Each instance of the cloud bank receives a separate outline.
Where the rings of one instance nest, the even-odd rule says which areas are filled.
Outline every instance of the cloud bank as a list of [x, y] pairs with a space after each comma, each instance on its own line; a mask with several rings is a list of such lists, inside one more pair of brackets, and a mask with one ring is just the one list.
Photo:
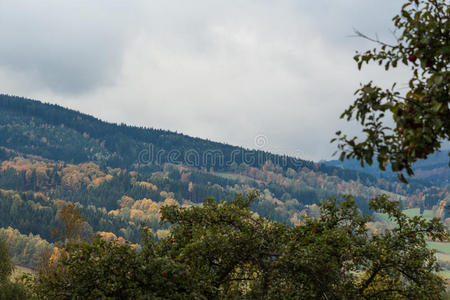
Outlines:
[[[406, 82], [405, 71], [385, 73], [382, 69], [369, 68], [364, 72], [358, 72], [352, 58], [355, 50], [374, 46], [364, 40], [349, 37], [354, 27], [369, 34], [378, 33], [382, 39], [393, 39], [389, 31], [392, 27], [390, 20], [401, 5], [400, 1], [381, 2], [372, 0], [310, 1], [223, 0], [169, 1], [49, 1], [0, 0], [0, 92], [29, 97], [73, 108], [109, 121], [171, 130], [223, 142], [316, 160], [329, 158], [335, 147], [328, 143], [335, 131], [342, 128], [357, 134], [358, 130], [339, 120], [338, 115], [353, 101], [353, 92], [361, 82], [372, 79], [387, 84], [394, 80]], [[257, 136], [265, 136], [263, 145], [254, 143]]]

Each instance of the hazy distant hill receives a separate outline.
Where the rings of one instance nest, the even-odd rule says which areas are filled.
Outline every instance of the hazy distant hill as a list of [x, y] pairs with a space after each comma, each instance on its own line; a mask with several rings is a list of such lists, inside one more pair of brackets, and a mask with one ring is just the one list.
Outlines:
[[[438, 152], [431, 155], [426, 160], [420, 160], [413, 165], [413, 169], [415, 173], [413, 179], [420, 180], [429, 184], [444, 186], [450, 184], [450, 177], [449, 158], [448, 153], [450, 150], [443, 150], [445, 151]], [[394, 177], [395, 175], [389, 168], [384, 172], [377, 167], [376, 163], [371, 166], [366, 165], [363, 169], [357, 160], [346, 160], [343, 162], [339, 160], [333, 160], [331, 161], [322, 161], [321, 163], [331, 166], [339, 167], [347, 169], [350, 169], [367, 173], [377, 177]]]

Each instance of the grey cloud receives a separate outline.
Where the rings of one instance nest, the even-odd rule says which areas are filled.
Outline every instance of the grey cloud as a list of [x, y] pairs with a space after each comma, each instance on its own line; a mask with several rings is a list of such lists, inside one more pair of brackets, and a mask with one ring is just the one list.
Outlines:
[[[39, 2], [0, 0], [0, 38], [12, 42], [0, 47], [0, 90], [53, 102], [93, 114], [107, 120], [174, 130], [188, 134], [252, 148], [256, 147], [253, 139], [258, 135], [266, 135], [268, 142], [263, 149], [317, 160], [328, 157], [335, 149], [328, 143], [336, 129], [343, 127], [356, 134], [359, 130], [338, 120], [338, 115], [353, 100], [353, 92], [360, 82], [370, 78], [386, 83], [403, 77], [403, 73], [389, 74], [371, 67], [364, 74], [357, 71], [352, 58], [355, 48], [367, 48], [367, 41], [347, 38], [354, 26], [366, 31], [389, 34], [390, 20], [398, 5], [397, 1], [382, 2], [371, 0], [314, 1], [208, 0], [184, 1], [96, 1], [68, 2], [43, 0]], [[29, 6], [24, 10], [23, 2]]]
[[0, 48], [0, 65], [15, 72], [27, 74], [34, 81], [59, 93], [70, 94], [84, 93], [106, 84], [113, 84], [116, 76], [120, 69], [122, 55], [127, 46], [128, 36], [128, 30], [126, 20], [121, 19], [122, 7], [103, 1], [103, 5], [98, 4], [94, 1], [10, 1], [6, 0], [0, 2], [0, 38], [3, 42]]

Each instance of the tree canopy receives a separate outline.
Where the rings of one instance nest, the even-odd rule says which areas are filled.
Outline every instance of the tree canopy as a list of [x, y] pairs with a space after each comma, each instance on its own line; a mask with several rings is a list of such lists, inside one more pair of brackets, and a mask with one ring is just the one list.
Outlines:
[[258, 195], [252, 192], [248, 195], [238, 195], [233, 201], [227, 202], [206, 199], [202, 206], [181, 207], [177, 206], [167, 206], [162, 209], [162, 220], [173, 224], [167, 237], [157, 241], [152, 240], [149, 234], [145, 233], [144, 243], [140, 249], [116, 240], [106, 241], [98, 237], [92, 242], [72, 243], [60, 253], [60, 259], [44, 273], [40, 274], [37, 286], [38, 294], [43, 299], [63, 299], [101, 297], [196, 299], [349, 299], [409, 298], [439, 299], [445, 288], [443, 279], [435, 273], [439, 268], [433, 251], [426, 248], [426, 239], [442, 239], [446, 236], [443, 226], [438, 219], [427, 221], [419, 217], [409, 218], [400, 211], [397, 202], [390, 201], [384, 196], [373, 199], [370, 204], [372, 209], [386, 214], [395, 221], [398, 226], [376, 234], [369, 232], [367, 225], [370, 217], [361, 214], [352, 198], [348, 197], [342, 201], [331, 199], [321, 204], [320, 218], [307, 217], [303, 223], [294, 227], [258, 216], [248, 208]]
[[[450, 53], [449, 39], [450, 35], [450, 6], [446, 0], [407, 0], [393, 20], [397, 35], [395, 43], [389, 44], [376, 39], [372, 39], [357, 31], [359, 36], [375, 41], [380, 46], [365, 52], [358, 52], [354, 58], [360, 70], [365, 63], [377, 63], [386, 69], [397, 68], [401, 63], [411, 70], [411, 77], [406, 87], [393, 83], [391, 88], [383, 89], [371, 81], [361, 86], [355, 93], [357, 99], [340, 117], [349, 120], [355, 118], [363, 127], [365, 138], [362, 142], [355, 137], [349, 137], [338, 130], [337, 135], [338, 147], [341, 152], [341, 160], [345, 158], [357, 158], [363, 166], [365, 162], [371, 165], [375, 156], [381, 169], [385, 170], [389, 162], [393, 171], [405, 171], [409, 175], [413, 175], [412, 164], [419, 159], [423, 159], [441, 148], [442, 143], [450, 139], [449, 85], [450, 81], [449, 69]], [[386, 118], [392, 118], [394, 124], [392, 128], [386, 124]], [[406, 181], [403, 173], [399, 173], [399, 179]]]

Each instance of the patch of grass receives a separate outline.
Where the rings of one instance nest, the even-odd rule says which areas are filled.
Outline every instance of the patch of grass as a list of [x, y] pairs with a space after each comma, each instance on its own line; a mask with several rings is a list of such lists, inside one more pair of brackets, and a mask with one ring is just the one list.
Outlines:
[[430, 220], [434, 217], [433, 211], [431, 210], [424, 210], [423, 215], [422, 215], [425, 219]]
[[411, 208], [413, 209], [409, 209], [403, 210], [403, 213], [409, 217], [421, 216], [420, 215], [420, 208]]
[[436, 252], [436, 256], [438, 260], [438, 261], [443, 262], [450, 262], [450, 254], [448, 254], [440, 252]]
[[450, 243], [448, 242], [427, 242], [428, 247], [444, 253], [450, 255]]
[[222, 177], [227, 179], [236, 180], [242, 182], [246, 182], [253, 181], [257, 182], [258, 181], [245, 175], [230, 173], [216, 172], [212, 173], [217, 176]]
[[[393, 227], [396, 223], [389, 219], [387, 215], [388, 214], [378, 213], [374, 213], [374, 217], [379, 221], [386, 223]], [[420, 213], [420, 208], [411, 208], [413, 209], [409, 209], [403, 210], [403, 212], [406, 216], [410, 217], [421, 216]], [[431, 209], [423, 212], [427, 212], [427, 215], [423, 214], [426, 219], [431, 219], [433, 216]]]
[[374, 218], [375, 218], [379, 221], [387, 223], [390, 223], [390, 221], [387, 215], [382, 213], [375, 213], [373, 214]]
[[445, 270], [438, 273], [440, 274], [446, 278], [446, 279], [450, 279], [450, 270]]
[[220, 177], [227, 178], [225, 179], [239, 180], [241, 179], [241, 175], [237, 174], [227, 173], [218, 172], [214, 172], [213, 174]]
[[12, 275], [12, 278], [17, 279], [21, 277], [22, 275], [27, 274], [34, 274], [35, 272], [31, 269], [24, 267], [16, 265], [14, 271]]
[[392, 220], [390, 219], [389, 218], [387, 214], [379, 213], [374, 213], [373, 215], [375, 219], [381, 222], [383, 222], [387, 224], [392, 227], [395, 226], [396, 223]]

